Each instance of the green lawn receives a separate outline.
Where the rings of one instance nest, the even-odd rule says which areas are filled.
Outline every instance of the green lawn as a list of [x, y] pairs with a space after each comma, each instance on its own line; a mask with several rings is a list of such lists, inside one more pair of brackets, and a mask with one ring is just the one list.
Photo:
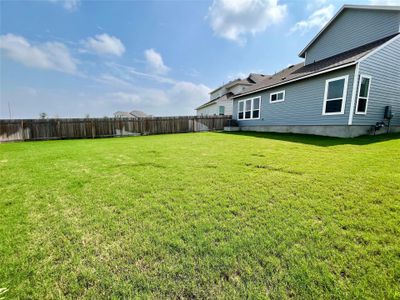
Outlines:
[[275, 134], [195, 133], [124, 138], [13, 143], [0, 144], [0, 287], [9, 289], [2, 297], [27, 299], [82, 298], [92, 299], [109, 298], [280, 298], [348, 298], [400, 298], [400, 135], [340, 139], [310, 136]]

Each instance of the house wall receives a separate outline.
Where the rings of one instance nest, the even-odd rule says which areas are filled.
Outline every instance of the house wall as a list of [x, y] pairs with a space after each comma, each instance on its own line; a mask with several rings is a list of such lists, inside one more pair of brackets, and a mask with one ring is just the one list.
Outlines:
[[212, 104], [203, 108], [197, 110], [197, 114], [198, 116], [203, 115], [219, 115], [219, 106], [224, 106], [225, 108], [225, 115], [232, 115], [232, 109], [233, 103], [232, 99], [225, 99], [225, 97], [222, 98], [224, 99], [218, 100]]
[[227, 91], [225, 87], [221, 88], [215, 91], [210, 94], [210, 100], [212, 100], [222, 96], [227, 93]]
[[[367, 109], [367, 114], [365, 115], [354, 114], [353, 119], [353, 125], [374, 125], [376, 122], [383, 121], [384, 110], [386, 105], [391, 105], [394, 116], [391, 122], [392, 125], [400, 125], [400, 35], [390, 43], [359, 63], [359, 74], [372, 76]], [[358, 86], [357, 84], [357, 97], [358, 95]]]
[[352, 49], [399, 32], [400, 18], [400, 11], [389, 11], [354, 9], [345, 9], [336, 19], [309, 48], [306, 53], [306, 59], [305, 63], [308, 64]]
[[207, 106], [199, 109], [197, 109], [197, 116], [201, 116], [201, 115], [205, 116], [210, 115], [217, 115], [218, 113], [218, 107], [216, 103], [214, 103], [212, 104]]
[[[350, 67], [316, 76], [306, 79], [284, 85], [276, 88], [235, 99], [233, 105], [233, 119], [237, 119], [238, 101], [250, 98], [257, 96], [261, 96], [261, 104], [260, 119], [254, 120], [238, 120], [239, 126], [280, 125], [278, 126], [293, 125], [346, 125], [348, 121], [355, 67]], [[325, 81], [336, 77], [349, 75], [346, 97], [346, 101], [344, 114], [338, 115], [322, 115], [325, 86]], [[276, 103], [269, 103], [270, 93], [277, 92], [285, 89], [285, 101]]]

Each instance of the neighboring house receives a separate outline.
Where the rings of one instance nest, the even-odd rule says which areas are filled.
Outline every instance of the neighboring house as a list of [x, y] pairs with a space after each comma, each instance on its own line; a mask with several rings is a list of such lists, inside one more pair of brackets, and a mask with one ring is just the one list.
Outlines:
[[256, 83], [261, 81], [266, 75], [251, 73], [247, 78], [243, 79], [238, 79], [231, 81], [224, 85], [210, 92], [210, 100], [207, 102], [196, 108], [197, 114], [198, 116], [217, 115], [232, 115], [232, 111], [233, 101], [232, 97], [242, 92], [245, 88], [253, 85]]
[[151, 117], [151, 115], [149, 115], [141, 111], [139, 111], [133, 110], [135, 111], [127, 112], [119, 111], [114, 113], [114, 117], [117, 118], [127, 118], [134, 119], [147, 117]]
[[305, 61], [289, 67], [271, 76], [265, 77], [262, 81], [248, 87], [238, 95], [233, 96], [233, 119], [238, 120], [240, 130], [302, 133], [344, 137], [352, 137], [369, 133], [376, 123], [384, 121], [387, 126], [388, 120], [383, 118], [386, 106], [390, 106], [394, 115], [390, 123], [390, 131], [400, 131], [400, 6], [370, 6], [344, 5], [339, 11], [299, 54]]

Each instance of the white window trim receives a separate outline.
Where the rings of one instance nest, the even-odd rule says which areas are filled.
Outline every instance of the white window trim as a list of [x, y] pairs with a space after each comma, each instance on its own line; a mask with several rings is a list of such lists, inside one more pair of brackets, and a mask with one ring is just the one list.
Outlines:
[[[344, 114], [346, 101], [348, 83], [348, 79], [349, 75], [344, 75], [346, 76], [342, 76], [329, 79], [325, 81], [325, 86], [324, 99], [323, 104], [322, 115], [339, 115]], [[340, 98], [328, 99], [327, 100], [329, 83], [334, 81], [341, 80], [344, 79], [343, 95]], [[340, 112], [326, 113], [326, 103], [329, 101], [338, 100], [343, 98], [342, 103], [341, 110]]]
[[[276, 92], [270, 94], [270, 101], [268, 102], [272, 103], [276, 103], [283, 102], [285, 99], [285, 90], [280, 91]], [[281, 93], [283, 93], [283, 99], [279, 100], [272, 101], [272, 95], [276, 95]]]
[[[255, 120], [260, 119], [261, 115], [261, 100], [262, 102], [261, 96], [257, 96], [257, 97], [242, 99], [244, 100], [239, 100], [237, 106], [238, 104], [237, 115], [237, 119], [238, 121], [251, 120]], [[253, 118], [254, 103], [254, 99], [259, 99], [259, 107], [258, 112], [259, 110], [259, 114], [258, 118]], [[251, 100], [251, 103], [250, 118], [245, 118], [246, 106], [246, 101], [249, 101], [247, 100]], [[241, 102], [243, 102], [243, 118], [241, 119], [239, 119], [239, 107]]]
[[[356, 105], [355, 110], [355, 114], [360, 115], [365, 115], [367, 114], [370, 89], [372, 81], [372, 77], [371, 76], [362, 74], [360, 77], [359, 82]], [[369, 84], [367, 93], [367, 97], [363, 97], [361, 98], [366, 98], [366, 103], [365, 112], [358, 112], [358, 107], [360, 96], [362, 79], [365, 78], [369, 79]]]

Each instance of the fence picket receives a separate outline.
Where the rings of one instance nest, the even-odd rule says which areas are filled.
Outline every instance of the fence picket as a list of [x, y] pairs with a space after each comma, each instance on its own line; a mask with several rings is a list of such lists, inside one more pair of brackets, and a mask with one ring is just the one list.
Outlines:
[[70, 119], [26, 119], [0, 120], [0, 142], [11, 141], [23, 141], [36, 140], [59, 139], [89, 138], [137, 135], [158, 134], [207, 131], [218, 130], [222, 130], [228, 123], [232, 116], [182, 116], [180, 117], [157, 117], [133, 119], [100, 118]]

